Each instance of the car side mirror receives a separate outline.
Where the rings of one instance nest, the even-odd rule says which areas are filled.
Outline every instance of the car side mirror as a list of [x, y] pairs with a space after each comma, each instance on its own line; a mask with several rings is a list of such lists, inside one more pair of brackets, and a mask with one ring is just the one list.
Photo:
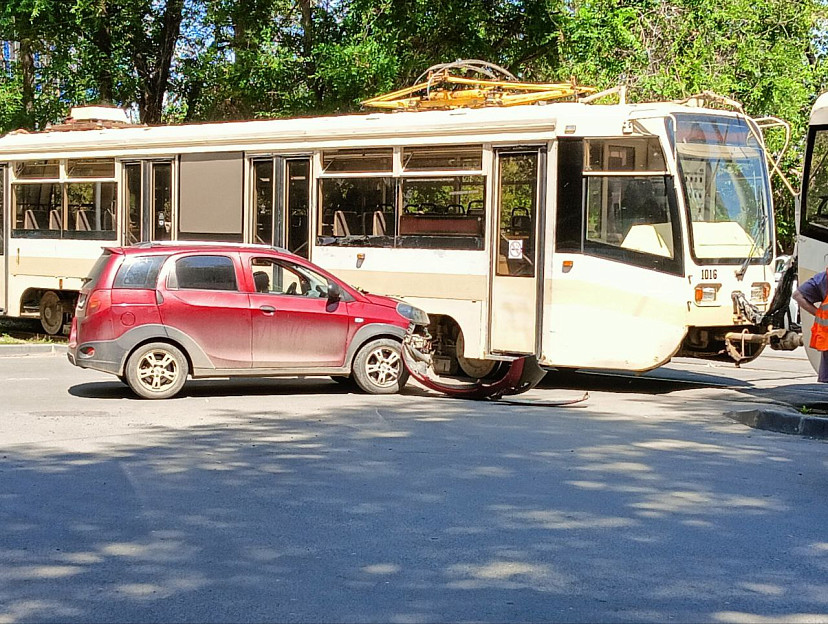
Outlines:
[[342, 297], [342, 293], [340, 288], [338, 284], [334, 282], [329, 282], [327, 289], [327, 300], [328, 304], [336, 303], [340, 301]]

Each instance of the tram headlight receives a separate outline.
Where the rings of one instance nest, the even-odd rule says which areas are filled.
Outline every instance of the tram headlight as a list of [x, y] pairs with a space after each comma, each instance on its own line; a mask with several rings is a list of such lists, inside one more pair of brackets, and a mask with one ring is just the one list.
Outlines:
[[694, 297], [696, 305], [711, 304], [716, 303], [717, 293], [720, 288], [720, 284], [699, 284], [695, 286]]
[[417, 325], [429, 325], [429, 318], [426, 312], [418, 308], [403, 302], [397, 303], [397, 312], [404, 318]]
[[767, 302], [769, 298], [771, 288], [769, 283], [765, 282], [751, 284], [751, 293], [750, 300], [756, 302]]

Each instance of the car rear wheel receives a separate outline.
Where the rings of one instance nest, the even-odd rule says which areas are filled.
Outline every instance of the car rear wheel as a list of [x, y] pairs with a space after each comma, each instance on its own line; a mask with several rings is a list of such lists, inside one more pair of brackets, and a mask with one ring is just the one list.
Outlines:
[[153, 399], [160, 399], [169, 398], [177, 394], [184, 385], [188, 372], [188, 363], [183, 353], [175, 346], [164, 343], [149, 343], [137, 349], [128, 359], [125, 370], [127, 383], [134, 392], [142, 398]]
[[359, 387], [364, 391], [371, 394], [392, 394], [398, 392], [404, 387], [409, 375], [402, 362], [401, 343], [389, 338], [380, 338], [367, 343], [358, 351], [354, 360], [352, 372], [353, 378]]

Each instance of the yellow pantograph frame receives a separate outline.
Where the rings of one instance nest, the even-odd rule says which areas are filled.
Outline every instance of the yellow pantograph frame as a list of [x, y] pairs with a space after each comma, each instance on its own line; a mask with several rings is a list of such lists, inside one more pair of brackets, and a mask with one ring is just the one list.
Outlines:
[[[574, 83], [528, 83], [524, 82], [475, 79], [451, 75], [445, 70], [429, 76], [428, 80], [419, 82], [412, 86], [375, 97], [362, 102], [363, 106], [386, 109], [401, 110], [443, 109], [466, 107], [471, 108], [487, 106], [513, 106], [569, 98], [575, 98], [597, 92], [595, 88], [578, 86]], [[447, 89], [443, 85], [458, 85], [464, 88]]]

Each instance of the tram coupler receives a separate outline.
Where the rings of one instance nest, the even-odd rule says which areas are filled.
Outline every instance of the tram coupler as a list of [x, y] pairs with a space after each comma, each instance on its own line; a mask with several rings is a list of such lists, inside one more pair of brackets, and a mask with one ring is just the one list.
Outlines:
[[496, 400], [504, 396], [520, 394], [534, 388], [544, 376], [546, 372], [537, 364], [535, 357], [521, 357], [511, 361], [507, 370], [500, 379], [489, 382], [478, 381], [471, 383], [446, 383], [437, 379], [429, 372], [434, 370], [429, 337], [409, 331], [404, 338], [402, 352], [404, 365], [413, 378], [426, 387], [452, 397], [476, 400]]
[[770, 329], [764, 333], [751, 333], [746, 329], [741, 332], [729, 332], [725, 334], [725, 345], [728, 353], [737, 363], [753, 357], [746, 353], [745, 344], [769, 346], [774, 350], [791, 351], [803, 345], [802, 334], [783, 328], [777, 329]]

